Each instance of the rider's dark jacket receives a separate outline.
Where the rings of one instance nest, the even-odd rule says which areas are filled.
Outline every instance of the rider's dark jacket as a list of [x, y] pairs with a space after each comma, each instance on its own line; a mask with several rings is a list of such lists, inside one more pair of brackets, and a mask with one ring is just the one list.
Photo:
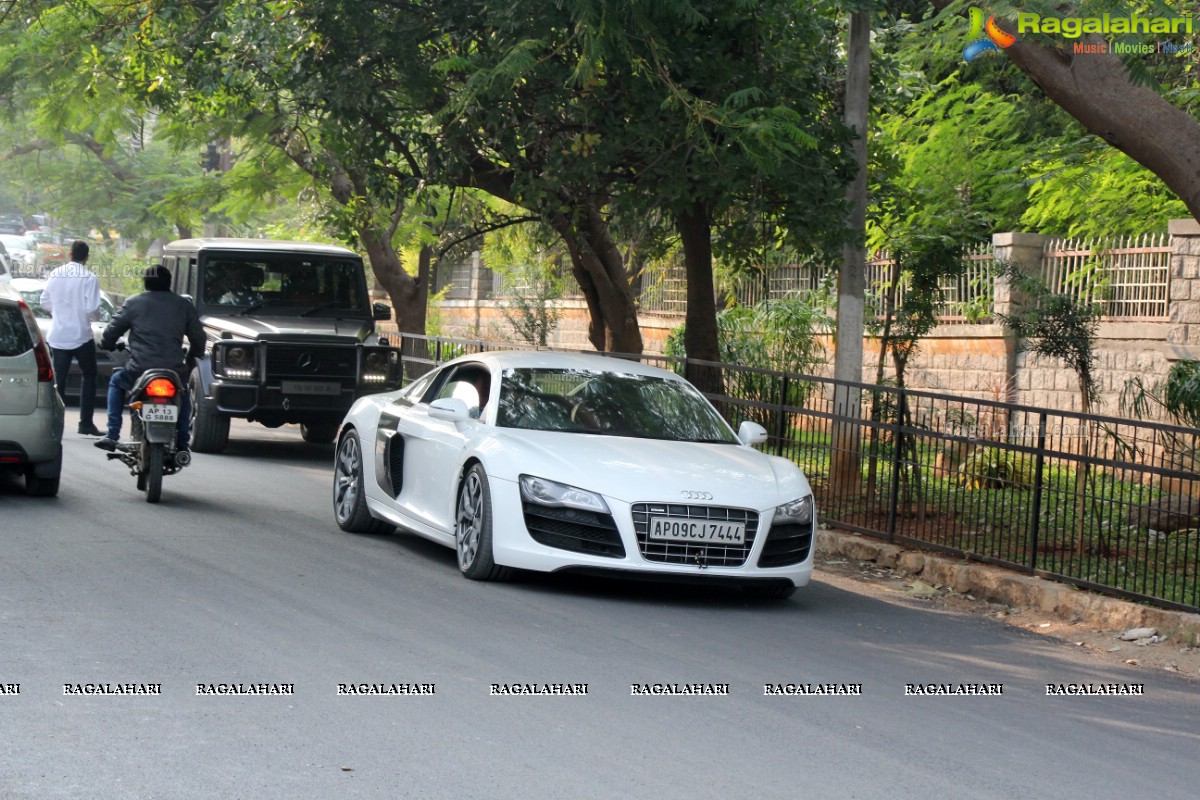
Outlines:
[[187, 299], [168, 290], [156, 290], [141, 293], [128, 298], [102, 334], [101, 349], [112, 350], [121, 336], [129, 332], [128, 347], [132, 355], [125, 368], [139, 375], [147, 369], [172, 369], [180, 372], [181, 378], [186, 381], [182, 343], [186, 336], [192, 358], [204, 353], [206, 337], [195, 306]]

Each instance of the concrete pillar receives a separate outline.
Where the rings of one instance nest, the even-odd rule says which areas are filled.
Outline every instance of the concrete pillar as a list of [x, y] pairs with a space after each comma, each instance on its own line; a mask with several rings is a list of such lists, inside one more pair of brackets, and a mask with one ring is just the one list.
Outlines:
[[[994, 259], [999, 263], [1011, 262], [1017, 265], [1022, 273], [1029, 275], [1042, 275], [1042, 253], [1048, 236], [1018, 232], [1004, 232], [993, 234]], [[1019, 401], [1018, 384], [1018, 365], [1019, 343], [1014, 335], [1004, 328], [1005, 371], [1004, 380], [1006, 402], [1015, 403]], [[1022, 300], [1005, 277], [999, 276], [995, 279], [994, 292], [994, 316], [998, 324], [1003, 316], [1014, 313]]]
[[1177, 219], [1168, 221], [1168, 231], [1171, 237], [1172, 251], [1168, 293], [1169, 325], [1166, 339], [1176, 352], [1178, 358], [1199, 358], [1200, 354], [1195, 348], [1200, 347], [1200, 223], [1193, 219]]

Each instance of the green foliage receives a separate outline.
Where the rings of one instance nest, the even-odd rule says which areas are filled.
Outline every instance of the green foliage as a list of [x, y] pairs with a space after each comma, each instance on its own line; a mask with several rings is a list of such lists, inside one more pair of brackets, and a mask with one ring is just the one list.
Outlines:
[[[1132, 235], [1162, 228], [1166, 219], [1190, 215], [1182, 202], [1154, 175], [1098, 136], [1088, 132], [1005, 57], [980, 58], [968, 64], [961, 59], [968, 26], [962, 12], [969, 3], [951, 3], [927, 19], [923, 4], [889, 4], [890, 16], [878, 28], [873, 45], [873, 112], [877, 121], [872, 141], [873, 216], [870, 246], [889, 248], [888, 237], [901, 220], [913, 224], [951, 214], [970, 221], [979, 238], [997, 231], [1014, 230], [1078, 237]], [[1158, 87], [1172, 103], [1194, 115], [1200, 98], [1192, 58], [1126, 58], [1133, 82]], [[1015, 12], [1062, 13], [1049, 5], [991, 3], [985, 10], [1013, 20]], [[1073, 9], [1073, 13], [1098, 16], [1107, 12], [1127, 17], [1131, 5], [1099, 0]], [[1139, 6], [1139, 14], [1154, 16], [1153, 8], [1173, 17], [1179, 9], [1160, 1]]]
[[[751, 307], [736, 306], [717, 314], [719, 352], [721, 362], [754, 369], [809, 375], [819, 370], [826, 361], [821, 336], [832, 331], [834, 323], [829, 314], [829, 297], [822, 293], [814, 293], [805, 296], [767, 302]], [[801, 406], [812, 384], [801, 381], [789, 381], [786, 396], [782, 396], [782, 381], [778, 376], [740, 369], [726, 369], [725, 374], [726, 392], [733, 396], [753, 401], [764, 407], [746, 407], [747, 418], [767, 424], [775, 411], [770, 407], [779, 403]], [[677, 358], [687, 357], [684, 346], [684, 326], [679, 326], [668, 335], [664, 350], [666, 355]]]
[[892, 355], [896, 368], [897, 385], [904, 386], [904, 368], [925, 337], [936, 327], [941, 307], [941, 282], [944, 277], [956, 278], [965, 271], [964, 245], [953, 236], [914, 230], [894, 240], [895, 248], [891, 255], [894, 262], [893, 275], [898, 275], [906, 287], [902, 303], [893, 304], [894, 293], [889, 295], [889, 301], [883, 311], [886, 316], [880, 336], [882, 346]]
[[1163, 226], [1165, 220], [1190, 216], [1184, 203], [1163, 184], [1162, 180], [1124, 154], [1096, 140], [1080, 140], [1073, 142], [1062, 142], [1044, 157], [1030, 161], [1023, 170], [1030, 177], [1028, 206], [1020, 218], [1021, 230], [1052, 233], [1072, 237], [1135, 236]]
[[1164, 414], [1176, 425], [1200, 428], [1200, 361], [1183, 360], [1173, 363], [1164, 379], [1150, 380], [1140, 375], [1126, 382], [1121, 394], [1120, 407], [1123, 412], [1140, 419], [1152, 419]]
[[973, 449], [954, 474], [954, 480], [958, 485], [971, 489], [984, 489], [1027, 488], [1032, 484], [1034, 473], [1034, 466], [1031, 460], [1023, 454], [998, 447], [983, 446]]
[[939, 84], [926, 86], [922, 93], [892, 113], [883, 115], [871, 144], [876, 150], [874, 203], [868, 242], [870, 247], [894, 249], [891, 239], [898, 230], [945, 230], [947, 217], [957, 222], [956, 238], [976, 240], [994, 230], [1014, 230], [1027, 203], [1027, 191], [1018, 167], [1036, 152], [1036, 143], [1027, 139], [1022, 98], [995, 94], [955, 73]]
[[1167, 409], [1173, 416], [1189, 426], [1200, 428], [1200, 361], [1179, 361], [1172, 365], [1167, 376], [1164, 401]]
[[498, 302], [502, 314], [512, 327], [520, 340], [532, 345], [546, 347], [551, 334], [560, 321], [561, 313], [555, 303], [563, 295], [565, 280], [555, 272], [552, 264], [535, 263], [509, 267], [504, 273], [507, 288], [511, 288]]

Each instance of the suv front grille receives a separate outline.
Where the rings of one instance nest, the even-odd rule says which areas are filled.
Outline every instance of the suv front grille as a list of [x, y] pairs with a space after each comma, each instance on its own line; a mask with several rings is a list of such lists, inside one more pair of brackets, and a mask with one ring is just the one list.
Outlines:
[[[632, 506], [632, 516], [640, 552], [647, 560], [661, 563], [736, 567], [744, 564], [754, 543], [758, 525], [758, 513], [746, 509], [675, 504], [637, 503]], [[683, 519], [739, 522], [745, 524], [745, 542], [742, 546], [713, 543], [671, 542], [650, 540], [648, 534], [650, 517], [666, 517]]]
[[267, 370], [268, 380], [273, 382], [280, 379], [319, 380], [356, 379], [356, 368], [357, 348], [350, 346], [337, 346], [269, 343], [266, 348]]

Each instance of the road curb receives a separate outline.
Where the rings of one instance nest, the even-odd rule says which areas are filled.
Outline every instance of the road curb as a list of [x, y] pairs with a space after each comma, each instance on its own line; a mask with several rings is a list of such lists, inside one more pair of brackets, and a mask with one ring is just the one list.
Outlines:
[[1152, 627], [1162, 636], [1173, 642], [1192, 647], [1200, 646], [1200, 615], [1156, 608], [1079, 589], [1073, 586], [1015, 572], [999, 567], [900, 546], [855, 533], [833, 530], [817, 531], [816, 553], [826, 556], [837, 555], [854, 560], [872, 562], [921, 578], [926, 583], [948, 587], [961, 594], [969, 593], [977, 598], [1014, 607], [1035, 609], [1068, 621], [1081, 620], [1097, 628], [1112, 630]]

